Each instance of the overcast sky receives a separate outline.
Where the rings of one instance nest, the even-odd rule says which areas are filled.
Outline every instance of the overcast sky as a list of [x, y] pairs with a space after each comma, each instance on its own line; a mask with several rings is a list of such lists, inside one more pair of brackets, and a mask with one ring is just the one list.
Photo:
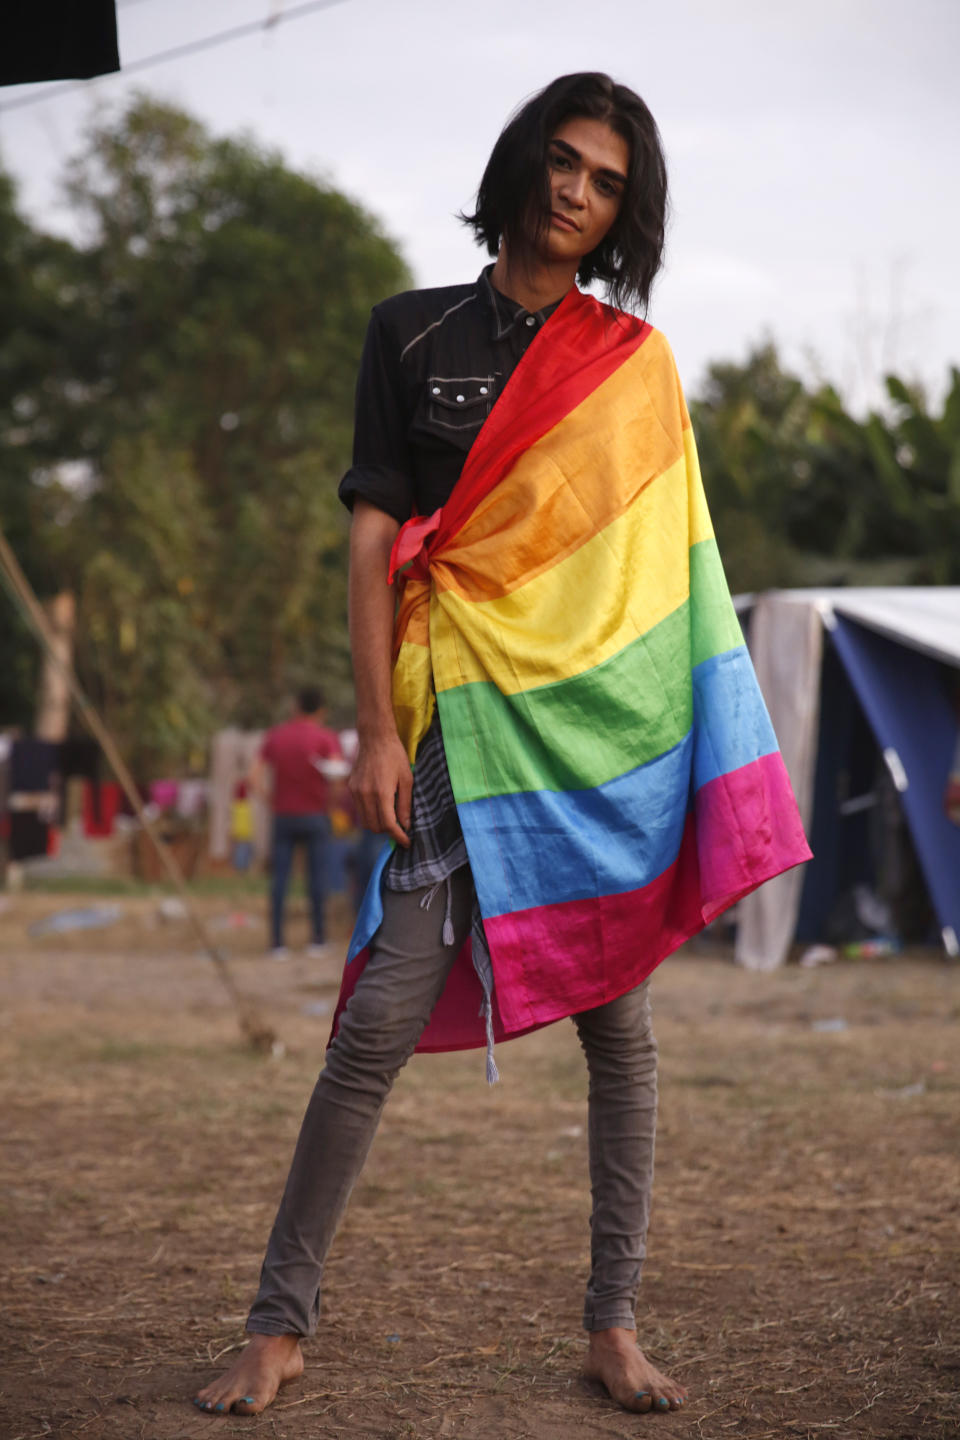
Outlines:
[[[649, 318], [671, 339], [687, 387], [694, 393], [704, 368], [713, 359], [744, 358], [750, 345], [771, 334], [791, 365], [836, 381], [857, 408], [876, 399], [880, 374], [891, 367], [941, 393], [950, 362], [960, 363], [959, 0], [724, 0], [578, 0], [483, 0], [340, 0], [304, 18], [131, 77], [105, 77], [36, 105], [0, 114], [0, 157], [20, 182], [22, 201], [34, 218], [54, 228], [67, 223], [57, 195], [57, 175], [90, 114], [140, 88], [190, 109], [218, 133], [245, 131], [282, 151], [289, 162], [337, 185], [379, 216], [423, 285], [454, 283], [477, 274], [483, 259], [452, 214], [471, 200], [495, 135], [516, 103], [559, 73], [604, 69], [642, 94], [658, 121], [667, 147], [672, 194], [667, 266], [655, 292]], [[127, 62], [233, 25], [296, 8], [297, 0], [119, 0], [121, 60]], [[0, 104], [47, 88], [21, 86], [0, 91]]]

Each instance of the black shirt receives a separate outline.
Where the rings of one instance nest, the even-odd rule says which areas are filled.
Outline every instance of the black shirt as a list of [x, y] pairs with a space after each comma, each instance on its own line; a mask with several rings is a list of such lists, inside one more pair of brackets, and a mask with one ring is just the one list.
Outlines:
[[460, 474], [469, 449], [524, 352], [556, 305], [531, 313], [492, 287], [489, 266], [473, 284], [404, 292], [377, 305], [372, 311], [357, 382], [353, 463], [340, 484], [339, 496], [350, 509], [358, 496], [403, 523], [414, 513], [429, 515], [446, 502]]

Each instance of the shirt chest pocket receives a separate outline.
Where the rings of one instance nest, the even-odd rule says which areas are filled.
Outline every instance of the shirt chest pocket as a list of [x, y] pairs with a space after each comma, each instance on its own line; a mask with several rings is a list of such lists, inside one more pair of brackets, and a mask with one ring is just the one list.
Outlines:
[[496, 393], [494, 376], [472, 376], [463, 378], [429, 377], [426, 386], [426, 418], [428, 427], [444, 431], [470, 432], [478, 430], [492, 409]]

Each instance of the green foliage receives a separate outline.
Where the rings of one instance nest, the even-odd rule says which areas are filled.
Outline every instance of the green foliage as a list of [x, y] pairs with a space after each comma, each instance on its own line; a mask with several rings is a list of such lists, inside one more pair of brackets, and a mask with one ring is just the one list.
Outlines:
[[[66, 329], [62, 306], [71, 247], [34, 233], [17, 212], [13, 184], [0, 171], [0, 524], [23, 564], [45, 593], [56, 588], [63, 541], [58, 524], [62, 496], [42, 467], [50, 458], [49, 435], [39, 413], [43, 389], [54, 384], [61, 369]], [[0, 723], [31, 727], [40, 669], [37, 647], [5, 594], [0, 592], [0, 698]]]
[[[185, 765], [219, 724], [267, 724], [284, 710], [292, 687], [315, 678], [348, 713], [351, 696], [345, 624], [346, 517], [336, 498], [336, 483], [349, 463], [355, 375], [370, 307], [410, 282], [405, 266], [372, 217], [354, 204], [246, 140], [214, 140], [192, 117], [142, 97], [113, 123], [95, 128], [68, 174], [68, 193], [83, 227], [84, 243], [75, 248], [36, 237], [16, 214], [8, 189], [0, 191], [0, 240], [12, 226], [21, 244], [0, 284], [0, 319], [18, 286], [24, 287], [15, 324], [3, 326], [0, 353], [0, 443], [4, 464], [20, 442], [23, 462], [15, 479], [0, 481], [0, 512], [35, 584], [44, 593], [70, 586], [78, 595], [78, 660], [83, 680], [140, 773]], [[27, 545], [25, 511], [43, 504], [45, 514], [29, 523], [40, 544]], [[8, 696], [0, 693], [0, 722], [13, 712]]]
[[189, 757], [216, 724], [215, 697], [210, 677], [216, 674], [218, 655], [214, 628], [209, 622], [203, 585], [197, 583], [213, 540], [213, 520], [188, 456], [160, 451], [150, 437], [117, 439], [105, 461], [102, 480], [76, 520], [75, 531], [84, 559], [79, 589], [78, 663], [109, 726], [126, 739], [142, 769], [161, 768], [168, 757]]
[[800, 382], [782, 372], [773, 346], [768, 344], [754, 352], [743, 367], [723, 362], [710, 367], [701, 400], [690, 405], [704, 479], [719, 545], [733, 590], [755, 590], [800, 582], [791, 544], [781, 525], [782, 499], [803, 482], [803, 439], [809, 416], [809, 399]]
[[708, 497], [732, 589], [753, 590], [774, 586], [870, 584], [943, 584], [960, 582], [960, 373], [954, 369], [942, 416], [931, 416], [922, 393], [896, 377], [888, 377], [889, 410], [859, 419], [847, 413], [838, 394], [828, 386], [813, 393], [782, 369], [774, 347], [770, 343], [754, 351], [743, 366], [724, 364], [711, 367], [702, 398], [691, 407]]

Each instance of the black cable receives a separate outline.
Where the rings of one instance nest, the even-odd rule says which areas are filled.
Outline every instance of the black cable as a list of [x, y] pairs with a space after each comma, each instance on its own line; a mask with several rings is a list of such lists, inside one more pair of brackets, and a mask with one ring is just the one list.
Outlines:
[[[309, 0], [304, 3], [263, 20], [245, 23], [216, 33], [122, 65], [121, 70], [98, 78], [109, 79], [116, 75], [126, 76], [168, 61], [185, 57], [258, 32], [274, 29], [288, 21], [301, 18], [310, 13], [343, 3], [347, 0]], [[56, 86], [52, 89], [18, 98], [0, 106], [0, 114], [52, 99], [79, 89], [87, 82], [79, 81]]]

